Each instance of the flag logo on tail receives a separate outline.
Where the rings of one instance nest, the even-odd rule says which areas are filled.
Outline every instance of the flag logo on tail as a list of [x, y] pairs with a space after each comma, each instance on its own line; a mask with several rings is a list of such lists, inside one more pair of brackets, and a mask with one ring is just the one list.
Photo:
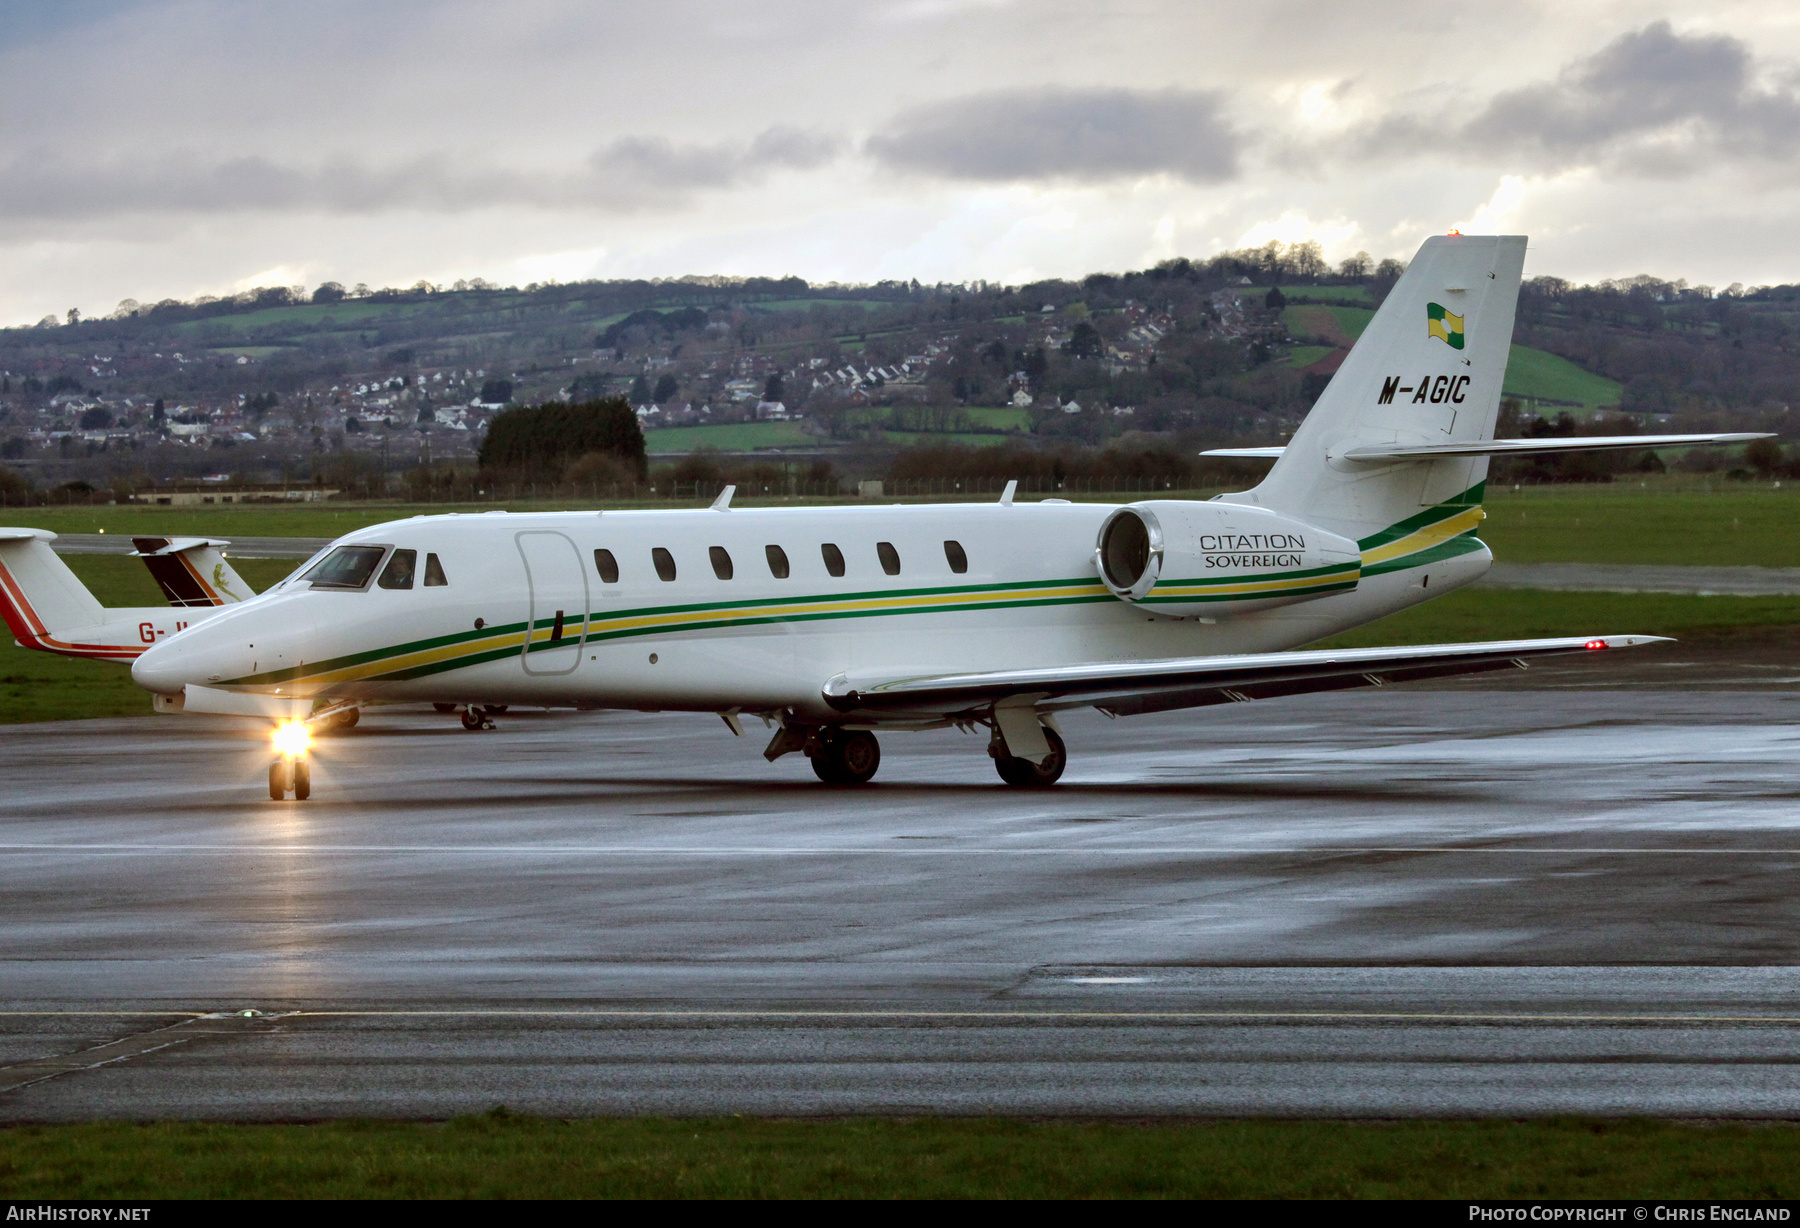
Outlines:
[[1464, 349], [1464, 317], [1449, 312], [1440, 304], [1433, 302], [1427, 304], [1428, 335], [1443, 340], [1453, 349], [1460, 350]]

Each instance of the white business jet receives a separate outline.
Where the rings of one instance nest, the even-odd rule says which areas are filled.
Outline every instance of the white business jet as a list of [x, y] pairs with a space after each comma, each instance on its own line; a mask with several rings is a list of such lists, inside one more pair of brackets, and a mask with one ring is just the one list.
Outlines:
[[1608, 635], [1378, 649], [1293, 651], [1469, 583], [1492, 562], [1477, 532], [1489, 455], [1742, 441], [1748, 434], [1535, 440], [1493, 440], [1526, 239], [1452, 235], [1427, 241], [1287, 447], [1223, 453], [1278, 457], [1258, 487], [1209, 501], [1151, 500], [1119, 506], [1002, 499], [991, 504], [732, 509], [729, 489], [709, 510], [440, 515], [393, 522], [347, 534], [270, 591], [157, 643], [135, 659], [133, 675], [163, 710], [260, 716], [281, 721], [270, 794], [306, 796], [305, 726], [369, 702], [423, 701], [464, 706], [464, 725], [482, 729], [491, 703], [718, 713], [735, 734], [748, 713], [774, 727], [766, 758], [801, 751], [828, 784], [866, 783], [879, 768], [878, 732], [983, 727], [1001, 778], [1018, 787], [1055, 783], [1066, 763], [1056, 712], [1086, 706], [1119, 716], [1522, 666], [1535, 658], [1641, 645], [1653, 637]]

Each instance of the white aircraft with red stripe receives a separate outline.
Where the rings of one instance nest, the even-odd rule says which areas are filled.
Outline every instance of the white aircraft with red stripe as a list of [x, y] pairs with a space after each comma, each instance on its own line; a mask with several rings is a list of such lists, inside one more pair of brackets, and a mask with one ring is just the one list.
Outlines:
[[131, 662], [150, 646], [254, 594], [226, 560], [221, 548], [230, 542], [206, 538], [135, 537], [133, 556], [142, 558], [172, 604], [168, 607], [104, 607], [49, 545], [58, 535], [42, 529], [0, 527], [0, 615], [20, 646], [85, 658]]

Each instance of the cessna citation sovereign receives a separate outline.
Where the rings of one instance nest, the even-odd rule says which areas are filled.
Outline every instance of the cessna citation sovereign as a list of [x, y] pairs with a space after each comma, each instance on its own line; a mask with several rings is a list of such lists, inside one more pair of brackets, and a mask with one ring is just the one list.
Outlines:
[[1355, 650], [1294, 650], [1467, 584], [1488, 569], [1492, 555], [1477, 535], [1488, 456], [1523, 452], [1732, 442], [1756, 435], [1493, 440], [1526, 239], [1451, 235], [1427, 241], [1287, 447], [1222, 453], [1278, 457], [1256, 488], [1207, 501], [1151, 500], [1119, 506], [1043, 501], [945, 505], [732, 509], [729, 489], [707, 510], [438, 515], [393, 522], [347, 534], [271, 590], [139, 649], [131, 670], [161, 710], [256, 716], [281, 722], [270, 794], [307, 796], [306, 729], [368, 703], [423, 701], [462, 708], [467, 728], [488, 728], [497, 704], [715, 712], [737, 733], [744, 713], [773, 727], [767, 759], [801, 751], [826, 783], [866, 783], [879, 768], [878, 732], [983, 727], [1000, 776], [1011, 786], [1051, 785], [1065, 768], [1056, 712], [1086, 706], [1119, 716], [1514, 667], [1539, 657], [1641, 645], [1653, 637], [1617, 635]]

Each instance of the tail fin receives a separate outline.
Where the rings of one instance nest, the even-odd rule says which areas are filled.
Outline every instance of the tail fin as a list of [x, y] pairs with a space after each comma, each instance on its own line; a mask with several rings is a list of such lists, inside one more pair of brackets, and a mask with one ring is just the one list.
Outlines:
[[1262, 505], [1360, 541], [1365, 553], [1405, 540], [1411, 548], [1449, 539], [1476, 527], [1488, 463], [1485, 455], [1412, 459], [1350, 460], [1345, 454], [1361, 446], [1442, 444], [1492, 439], [1510, 348], [1526, 243], [1525, 236], [1448, 236], [1427, 239], [1261, 485], [1226, 500]]
[[254, 593], [225, 559], [221, 548], [230, 544], [227, 540], [196, 538], [133, 537], [134, 556], [142, 558], [172, 606], [186, 607], [234, 604], [247, 599]]
[[49, 531], [26, 528], [0, 528], [0, 615], [20, 643], [36, 647], [44, 637], [101, 624], [107, 616], [101, 604], [47, 544], [58, 535]]

